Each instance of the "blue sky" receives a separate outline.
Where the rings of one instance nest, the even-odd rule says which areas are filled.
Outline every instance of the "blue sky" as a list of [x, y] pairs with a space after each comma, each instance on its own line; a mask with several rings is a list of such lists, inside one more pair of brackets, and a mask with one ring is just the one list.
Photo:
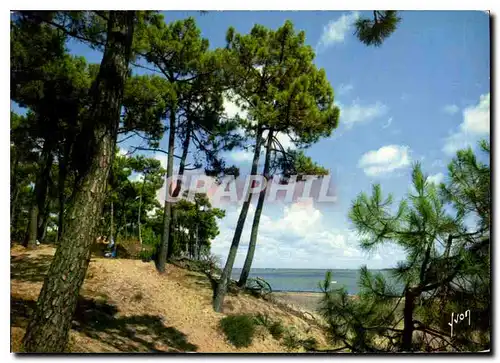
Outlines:
[[[319, 268], [357, 268], [365, 263], [371, 268], [390, 267], [405, 256], [397, 247], [386, 246], [368, 255], [359, 249], [356, 236], [347, 217], [351, 202], [360, 191], [369, 191], [373, 183], [380, 182], [385, 193], [393, 193], [398, 200], [408, 189], [412, 161], [422, 161], [424, 170], [434, 180], [440, 180], [446, 173], [446, 165], [457, 148], [474, 144], [481, 138], [489, 138], [490, 46], [488, 14], [481, 12], [457, 11], [403, 11], [399, 29], [379, 48], [366, 47], [353, 36], [352, 24], [356, 17], [371, 14], [362, 12], [317, 11], [275, 12], [210, 12], [201, 16], [198, 12], [177, 11], [164, 13], [167, 22], [193, 16], [202, 32], [213, 48], [225, 45], [225, 32], [229, 26], [234, 26], [238, 32], [246, 33], [257, 23], [275, 29], [290, 19], [298, 30], [305, 30], [307, 43], [317, 50], [315, 65], [324, 68], [335, 93], [335, 102], [341, 109], [340, 124], [331, 137], [320, 141], [306, 151], [308, 155], [330, 170], [337, 189], [338, 202], [333, 205], [274, 204], [266, 206], [262, 219], [254, 267]], [[221, 233], [213, 243], [213, 251], [225, 261], [238, 215], [237, 206], [225, 206], [228, 216], [220, 223]], [[89, 62], [100, 62], [101, 54], [72, 41], [68, 47], [73, 53], [86, 56]], [[249, 213], [235, 266], [240, 267], [244, 261], [253, 214]], [[227, 154], [228, 161], [237, 163], [245, 173], [249, 170], [248, 153], [242, 150]], [[227, 104], [228, 113], [235, 112], [235, 105]], [[161, 147], [167, 147], [165, 137]], [[125, 150], [131, 144], [121, 144]]]

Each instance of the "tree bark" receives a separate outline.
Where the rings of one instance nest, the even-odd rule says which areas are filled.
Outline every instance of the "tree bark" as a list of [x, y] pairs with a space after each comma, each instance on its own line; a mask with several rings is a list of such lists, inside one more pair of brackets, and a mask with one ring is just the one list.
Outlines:
[[44, 208], [44, 209], [43, 213], [39, 213], [39, 220], [38, 225], [39, 223], [38, 230], [38, 238], [40, 242], [44, 242], [45, 241], [48, 224], [50, 216], [50, 202], [47, 202]]
[[114, 241], [114, 219], [113, 221], [114, 213], [114, 206], [113, 201], [111, 201], [110, 216], [110, 236], [109, 240], [112, 241]]
[[409, 288], [405, 291], [405, 303], [403, 313], [404, 325], [402, 339], [402, 350], [408, 352], [412, 350], [412, 340], [414, 328], [413, 315], [415, 296], [414, 292]]
[[77, 304], [80, 288], [83, 283], [90, 259], [90, 247], [95, 240], [100, 216], [103, 208], [109, 171], [113, 161], [125, 80], [128, 74], [128, 65], [130, 57], [135, 16], [134, 11], [110, 11], [107, 32], [107, 41], [98, 75], [91, 89], [92, 102], [89, 117], [85, 119], [83, 132], [85, 137], [80, 141], [85, 142], [85, 160], [79, 160], [79, 169], [81, 173], [74, 199], [69, 207], [65, 222], [64, 232], [46, 277], [37, 302], [37, 306], [28, 325], [23, 342], [25, 352], [63, 352], [67, 344], [73, 316]]
[[[222, 311], [223, 303], [227, 289], [227, 285], [231, 276], [232, 270], [236, 256], [241, 236], [252, 197], [252, 193], [249, 193], [241, 209], [237, 224], [226, 263], [219, 281], [217, 287], [214, 298], [213, 305], [215, 311], [220, 312]], [[260, 153], [262, 133], [262, 129], [257, 129], [255, 147], [251, 171], [252, 176], [256, 175]]]
[[18, 158], [16, 154], [11, 170], [11, 175], [10, 179], [11, 183], [11, 188], [10, 203], [11, 201], [10, 210], [10, 218], [11, 226], [13, 226], [14, 216], [16, 209], [17, 198], [19, 193], [19, 189], [17, 183], [17, 176], [16, 176], [18, 168], [19, 162], [19, 156]]
[[[238, 282], [238, 286], [242, 287], [246, 285], [247, 280], [250, 273], [251, 267], [253, 261], [256, 245], [261, 214], [263, 209], [264, 201], [266, 193], [267, 188], [260, 191], [253, 222], [251, 232], [248, 250], [242, 271]], [[267, 182], [269, 179], [270, 157], [272, 145], [273, 136], [273, 132], [274, 131], [270, 130], [268, 136], [264, 166], [263, 175]]]
[[28, 232], [24, 242], [24, 247], [32, 247], [36, 245], [37, 235], [39, 224], [39, 213], [43, 212], [45, 208], [45, 204], [48, 188], [47, 188], [53, 161], [52, 149], [52, 145], [51, 141], [45, 140], [43, 148], [40, 163], [41, 168], [38, 173], [36, 178], [33, 199], [30, 211], [30, 215]]
[[59, 163], [58, 188], [58, 207], [59, 211], [58, 216], [58, 227], [57, 242], [61, 239], [63, 232], [64, 211], [65, 205], [65, 188], [67, 176], [67, 166], [70, 150], [71, 141], [67, 138], [66, 143], [63, 148], [64, 152]]
[[142, 245], [141, 225], [141, 213], [142, 201], [142, 197], [144, 192], [146, 181], [147, 173], [144, 173], [143, 180], [142, 188], [141, 189], [141, 193], [139, 199], [138, 218], [138, 235], [140, 244]]
[[[186, 131], [186, 135], [183, 144], [183, 148], [179, 166], [179, 170], [178, 175], [180, 179], [184, 175], [186, 162], [189, 150], [192, 129], [192, 125], [191, 121], [187, 121]], [[167, 259], [170, 259], [172, 257], [174, 250], [174, 245], [176, 242], [174, 238], [175, 234], [173, 230], [173, 223], [171, 223], [170, 228], [170, 241], [169, 247], [167, 253]], [[175, 199], [179, 194], [182, 187], [182, 180], [178, 179], [174, 190], [172, 195]], [[172, 208], [172, 220], [176, 220], [176, 212], [175, 208]]]
[[175, 146], [175, 136], [176, 110], [173, 104], [170, 108], [170, 120], [169, 141], [168, 148], [167, 171], [167, 180], [164, 210], [162, 239], [159, 253], [157, 259], [157, 270], [161, 273], [165, 273], [165, 267], [169, 245], [170, 229], [172, 209], [172, 203], [168, 200], [168, 196], [170, 193], [170, 186], [168, 182], [173, 173], [173, 158]]

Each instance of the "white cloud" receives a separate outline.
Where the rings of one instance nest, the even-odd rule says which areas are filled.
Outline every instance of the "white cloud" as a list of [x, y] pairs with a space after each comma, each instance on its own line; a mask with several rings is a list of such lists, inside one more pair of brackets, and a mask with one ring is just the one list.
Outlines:
[[[337, 268], [340, 260], [343, 268], [355, 268], [362, 264], [362, 253], [359, 249], [357, 236], [349, 230], [332, 228], [330, 220], [318, 209], [313, 205], [312, 201], [303, 201], [283, 207], [277, 215], [273, 212], [274, 208], [266, 209], [261, 216], [254, 263], [253, 267], [272, 267], [307, 268], [313, 266], [317, 268]], [[226, 259], [238, 217], [241, 208], [226, 209], [226, 217], [219, 224], [221, 232], [212, 243], [212, 249], [214, 253], [220, 256], [223, 261]], [[240, 244], [235, 266], [241, 266], [245, 259], [255, 207], [251, 205]]]
[[118, 154], [121, 156], [125, 156], [129, 153], [128, 152], [126, 149], [120, 148], [119, 148]]
[[245, 150], [237, 150], [230, 152], [228, 155], [228, 157], [236, 162], [251, 162], [253, 159], [253, 152]]
[[368, 104], [362, 105], [358, 100], [351, 102], [351, 105], [343, 105], [339, 103], [338, 106], [340, 109], [340, 123], [346, 125], [347, 128], [351, 128], [355, 124], [359, 123], [368, 122], [383, 115], [387, 112], [388, 108], [387, 106], [380, 102], [377, 102], [373, 104]]
[[230, 99], [229, 95], [224, 95], [223, 102], [223, 106], [225, 111], [225, 115], [229, 118], [234, 118], [238, 113], [240, 117], [245, 118], [247, 117], [247, 111], [238, 106], [234, 101], [230, 100]]
[[427, 182], [437, 184], [435, 185], [439, 185], [444, 179], [444, 174], [440, 172], [441, 173], [434, 174], [427, 177]]
[[366, 153], [361, 157], [358, 163], [358, 167], [363, 168], [366, 175], [371, 176], [375, 176], [383, 174], [387, 174], [410, 165], [411, 159], [409, 153], [409, 146], [393, 145], [388, 145], [382, 147], [377, 150], [373, 150]]
[[458, 106], [454, 104], [450, 104], [443, 107], [443, 112], [447, 113], [448, 114], [452, 115], [458, 112], [459, 111], [459, 107]]
[[449, 155], [453, 155], [458, 150], [474, 144], [479, 138], [487, 136], [490, 134], [490, 93], [488, 93], [480, 96], [479, 104], [467, 108], [463, 110], [463, 121], [460, 125], [458, 131], [447, 137], [443, 149], [444, 152]]
[[354, 86], [353, 85], [349, 83], [350, 84], [342, 84], [344, 83], [340, 84], [338, 88], [337, 89], [336, 93], [339, 95], [345, 95], [351, 92], [354, 88]]
[[325, 27], [324, 25], [323, 31], [317, 46], [317, 49], [325, 48], [332, 45], [336, 43], [343, 43], [345, 40], [347, 34], [352, 34], [352, 30], [355, 22], [359, 17], [359, 11], [354, 11], [348, 14], [344, 14], [337, 19], [330, 21]]

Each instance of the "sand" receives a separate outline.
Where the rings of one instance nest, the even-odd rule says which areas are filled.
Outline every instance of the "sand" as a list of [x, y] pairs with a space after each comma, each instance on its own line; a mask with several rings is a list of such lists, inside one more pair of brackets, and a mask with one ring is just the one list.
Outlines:
[[302, 308], [312, 312], [316, 312], [323, 294], [319, 292], [318, 293], [310, 292], [273, 292], [272, 294], [276, 299], [284, 301], [301, 307]]
[[[264, 313], [275, 319], [281, 320], [285, 327], [293, 327], [301, 338], [314, 337], [321, 347], [328, 347], [321, 327], [310, 320], [309, 316], [274, 303], [245, 294], [226, 296], [224, 313], [215, 313], [211, 307], [212, 293], [208, 279], [203, 275], [171, 265], [167, 265], [167, 272], [164, 276], [157, 273], [153, 263], [145, 263], [139, 260], [94, 258], [91, 261], [81, 293], [81, 297], [70, 335], [69, 351], [74, 352], [287, 352], [286, 348], [266, 331], [260, 330], [252, 345], [246, 348], [237, 349], [228, 342], [219, 328], [220, 319], [229, 314], [251, 314]], [[41, 246], [33, 250], [27, 250], [19, 246], [11, 248], [11, 350], [19, 352], [21, 339], [43, 282], [43, 278], [55, 250], [47, 246]], [[278, 299], [291, 299], [297, 302], [313, 301], [304, 294], [278, 294]]]

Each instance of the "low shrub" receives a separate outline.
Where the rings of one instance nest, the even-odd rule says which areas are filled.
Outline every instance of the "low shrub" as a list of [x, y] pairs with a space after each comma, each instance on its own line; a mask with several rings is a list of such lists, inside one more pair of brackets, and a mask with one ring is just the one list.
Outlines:
[[221, 319], [220, 324], [222, 330], [225, 334], [227, 338], [234, 346], [238, 348], [243, 347], [247, 347], [251, 345], [255, 331], [255, 318], [251, 316], [247, 315], [232, 315]]
[[303, 346], [306, 351], [313, 351], [317, 349], [317, 340], [313, 337], [309, 337], [309, 338], [302, 340], [301, 340], [300, 344]]
[[285, 332], [282, 343], [288, 349], [286, 350], [292, 351], [300, 348], [301, 346], [301, 341], [295, 332], [295, 331], [289, 329]]
[[269, 329], [269, 328], [272, 324], [273, 323], [267, 314], [259, 313], [255, 316], [255, 323], [258, 325], [264, 326], [265, 328]]
[[274, 339], [279, 340], [282, 338], [285, 330], [284, 327], [280, 321], [274, 321], [268, 328], [268, 329], [270, 333], [273, 337]]

